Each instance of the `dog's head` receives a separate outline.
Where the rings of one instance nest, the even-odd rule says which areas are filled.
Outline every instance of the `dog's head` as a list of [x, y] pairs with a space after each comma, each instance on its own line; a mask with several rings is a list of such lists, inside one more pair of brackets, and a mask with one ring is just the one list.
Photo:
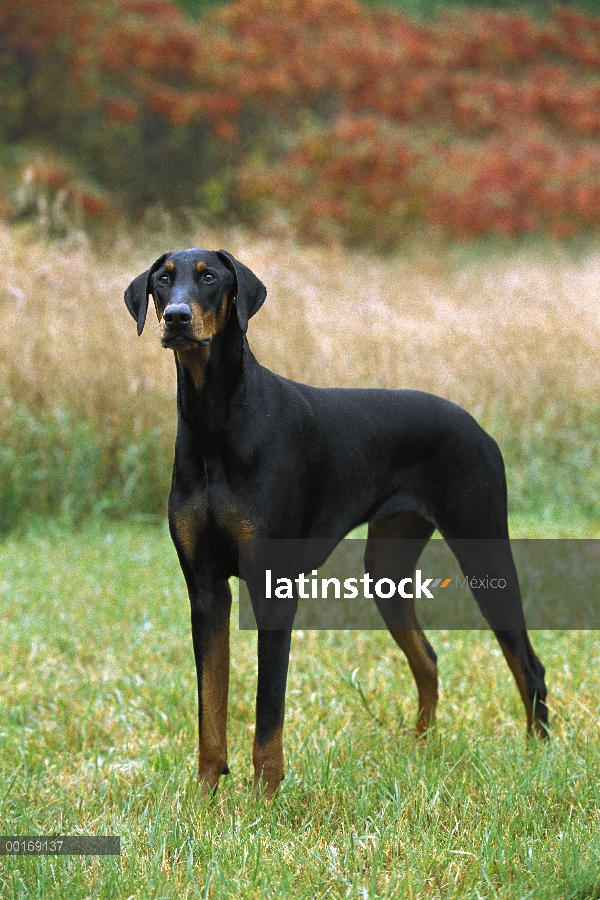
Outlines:
[[187, 350], [208, 345], [224, 327], [234, 306], [240, 329], [246, 331], [249, 318], [256, 313], [266, 298], [266, 288], [251, 270], [236, 260], [226, 251], [209, 251], [198, 248], [164, 254], [146, 271], [133, 280], [125, 292], [125, 303], [133, 318], [137, 321], [138, 335], [142, 332], [146, 318], [149, 296], [153, 297], [160, 328], [162, 346], [176, 350]]

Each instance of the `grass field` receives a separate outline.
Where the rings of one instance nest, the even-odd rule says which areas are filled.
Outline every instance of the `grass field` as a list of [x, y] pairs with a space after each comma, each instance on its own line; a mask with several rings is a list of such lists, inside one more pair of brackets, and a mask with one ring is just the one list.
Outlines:
[[548, 671], [553, 736], [547, 747], [524, 738], [522, 707], [510, 675], [492, 638], [488, 634], [437, 632], [430, 637], [440, 657], [441, 695], [438, 732], [423, 750], [415, 749], [409, 729], [415, 713], [415, 690], [406, 663], [386, 633], [296, 633], [293, 643], [285, 728], [287, 775], [275, 803], [266, 807], [252, 798], [251, 750], [256, 669], [254, 634], [233, 629], [230, 707], [230, 776], [224, 779], [215, 802], [203, 801], [196, 792], [196, 688], [184, 584], [165, 528], [118, 526], [109, 530], [91, 526], [76, 535], [51, 529], [0, 545], [0, 591], [3, 712], [0, 720], [1, 828], [2, 834], [119, 834], [123, 845], [120, 858], [37, 857], [1, 859], [0, 896], [10, 898], [299, 898], [495, 897], [594, 900], [600, 895], [600, 766], [598, 672], [600, 653], [596, 633], [535, 633], [534, 644]]

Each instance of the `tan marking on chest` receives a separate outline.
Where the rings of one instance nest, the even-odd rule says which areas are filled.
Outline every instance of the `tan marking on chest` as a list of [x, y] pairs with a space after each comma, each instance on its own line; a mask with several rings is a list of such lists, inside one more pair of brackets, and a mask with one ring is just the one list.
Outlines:
[[205, 512], [200, 503], [191, 499], [181, 504], [176, 511], [173, 517], [173, 526], [179, 542], [187, 558], [193, 559], [196, 549], [199, 532], [206, 519]]
[[232, 531], [237, 541], [247, 541], [254, 540], [256, 536], [256, 528], [248, 519], [240, 518], [233, 523]]
[[227, 507], [218, 511], [217, 517], [220, 523], [238, 542], [243, 541], [250, 541], [256, 539], [256, 527], [249, 518], [241, 513], [238, 509], [231, 507]]
[[210, 347], [206, 346], [187, 350], [176, 350], [175, 352], [178, 359], [182, 366], [190, 372], [195, 388], [198, 390], [202, 388], [204, 381], [206, 367], [210, 356]]

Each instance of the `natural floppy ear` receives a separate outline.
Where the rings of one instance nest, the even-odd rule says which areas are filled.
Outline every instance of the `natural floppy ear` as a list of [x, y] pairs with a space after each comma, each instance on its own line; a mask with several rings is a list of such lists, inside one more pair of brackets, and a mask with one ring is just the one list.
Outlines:
[[243, 332], [247, 331], [248, 321], [260, 308], [267, 296], [267, 288], [249, 268], [235, 259], [231, 254], [224, 250], [219, 250], [218, 254], [235, 276], [236, 292], [234, 300], [239, 324]]
[[126, 290], [124, 296], [124, 300], [128, 310], [132, 316], [137, 322], [137, 328], [138, 336], [141, 335], [146, 319], [148, 304], [150, 285], [150, 278], [155, 271], [160, 268], [170, 253], [165, 253], [155, 261], [151, 268], [135, 278]]

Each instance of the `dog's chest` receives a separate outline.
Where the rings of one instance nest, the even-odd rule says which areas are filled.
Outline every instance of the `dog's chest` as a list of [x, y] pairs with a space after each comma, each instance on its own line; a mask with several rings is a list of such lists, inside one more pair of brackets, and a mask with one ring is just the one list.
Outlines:
[[211, 543], [227, 544], [237, 546], [240, 542], [254, 539], [257, 535], [257, 527], [251, 512], [226, 488], [207, 485], [203, 490], [198, 490], [186, 496], [179, 494], [172, 496], [169, 506], [169, 518], [172, 530], [179, 544], [189, 558], [193, 558], [202, 544]]

